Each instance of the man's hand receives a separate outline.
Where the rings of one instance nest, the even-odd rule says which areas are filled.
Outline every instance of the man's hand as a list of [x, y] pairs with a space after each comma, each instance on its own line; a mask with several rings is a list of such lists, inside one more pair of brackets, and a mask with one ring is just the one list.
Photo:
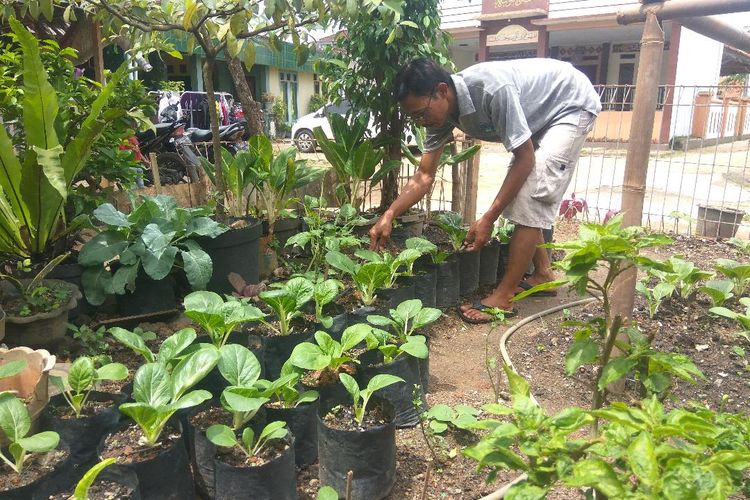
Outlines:
[[392, 228], [392, 218], [384, 214], [378, 220], [372, 227], [368, 233], [371, 241], [369, 249], [375, 251], [379, 251], [385, 247], [390, 239]]
[[473, 223], [470, 228], [464, 241], [467, 251], [471, 252], [480, 250], [489, 240], [491, 236], [493, 223], [483, 217]]

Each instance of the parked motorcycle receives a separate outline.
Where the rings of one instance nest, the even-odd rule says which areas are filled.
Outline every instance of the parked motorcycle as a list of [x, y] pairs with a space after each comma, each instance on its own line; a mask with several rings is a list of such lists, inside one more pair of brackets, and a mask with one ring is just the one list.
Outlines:
[[[136, 134], [142, 152], [147, 158], [150, 153], [155, 153], [160, 176], [161, 184], [176, 184], [182, 181], [188, 175], [192, 182], [199, 182], [198, 172], [199, 162], [192, 142], [184, 130], [185, 123], [178, 121], [156, 124], [154, 129], [150, 129]], [[152, 174], [149, 169], [145, 175], [153, 183]]]
[[[246, 140], [246, 122], [243, 120], [219, 127], [219, 139], [223, 144], [233, 155], [240, 149], [244, 149], [240, 146], [235, 144]], [[211, 129], [207, 129], [189, 128], [186, 133], [194, 144], [202, 144], [206, 146], [198, 148], [199, 153], [210, 160], [213, 160], [213, 149], [211, 144], [213, 136]]]

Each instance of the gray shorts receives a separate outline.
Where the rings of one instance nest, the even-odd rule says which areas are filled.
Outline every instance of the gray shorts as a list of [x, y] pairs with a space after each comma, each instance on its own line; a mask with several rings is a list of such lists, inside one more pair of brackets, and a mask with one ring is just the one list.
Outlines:
[[550, 229], [555, 221], [562, 198], [572, 179], [576, 164], [587, 135], [593, 127], [597, 115], [581, 109], [577, 125], [564, 123], [551, 126], [539, 140], [539, 146], [535, 152], [535, 166], [516, 196], [503, 212], [503, 216], [515, 224], [544, 229]]

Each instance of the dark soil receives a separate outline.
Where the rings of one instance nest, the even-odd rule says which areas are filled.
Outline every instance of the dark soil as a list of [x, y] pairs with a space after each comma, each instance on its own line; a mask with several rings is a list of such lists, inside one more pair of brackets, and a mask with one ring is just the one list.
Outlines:
[[324, 386], [332, 385], [338, 383], [339, 379], [339, 373], [346, 373], [353, 376], [357, 373], [357, 368], [350, 364], [344, 364], [336, 371], [330, 369], [326, 369], [306, 372], [302, 377], [300, 381], [303, 386], [310, 389], [318, 389]]
[[116, 457], [120, 463], [125, 463], [127, 464], [147, 461], [157, 456], [162, 452], [168, 449], [180, 438], [180, 434], [178, 430], [172, 426], [167, 425], [162, 432], [159, 441], [152, 447], [146, 445], [144, 436], [140, 428], [135, 424], [131, 424], [107, 436], [105, 440], [104, 447], [101, 453], [102, 458]]
[[[114, 482], [105, 480], [98, 480], [88, 489], [88, 500], [130, 500], [133, 496], [133, 489], [128, 486]], [[72, 491], [65, 493], [59, 494], [49, 497], [49, 500], [69, 500], [73, 495]]]
[[76, 417], [74, 410], [69, 405], [61, 406], [56, 406], [48, 405], [48, 410], [52, 416], [61, 419], [70, 419], [91, 417], [96, 415], [115, 404], [113, 401], [104, 401], [88, 400], [82, 409], [80, 417]]
[[28, 300], [18, 295], [5, 295], [0, 304], [8, 316], [27, 317], [37, 314], [51, 312], [56, 310], [68, 303], [72, 294], [71, 290], [62, 286], [49, 285], [39, 287]]
[[217, 451], [216, 458], [222, 462], [235, 467], [256, 467], [261, 466], [275, 459], [280, 456], [289, 448], [289, 444], [285, 440], [278, 439], [269, 442], [255, 455], [250, 457], [237, 447], [227, 448], [217, 447]]
[[18, 488], [25, 486], [39, 479], [55, 470], [57, 466], [67, 459], [69, 454], [66, 450], [58, 449], [45, 453], [30, 453], [22, 469], [20, 474], [16, 474], [3, 463], [3, 472], [0, 476], [0, 492]]
[[453, 253], [453, 249], [448, 234], [444, 231], [432, 221], [427, 221], [424, 226], [422, 238], [427, 239], [438, 247], [442, 251]]
[[349, 405], [342, 405], [332, 408], [322, 419], [328, 427], [339, 430], [348, 431], [364, 432], [370, 429], [387, 425], [391, 420], [385, 413], [381, 407], [377, 405], [369, 405], [364, 414], [363, 423], [358, 423], [355, 417], [354, 408]]
[[222, 407], [212, 406], [196, 413], [190, 417], [189, 422], [197, 431], [205, 432], [206, 429], [212, 425], [219, 424], [223, 424], [231, 427], [233, 423], [233, 418], [231, 414]]

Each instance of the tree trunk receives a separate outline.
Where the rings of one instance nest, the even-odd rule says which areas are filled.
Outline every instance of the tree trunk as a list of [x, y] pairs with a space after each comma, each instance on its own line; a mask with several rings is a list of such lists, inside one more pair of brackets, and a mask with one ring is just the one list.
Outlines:
[[[204, 82], [207, 98], [210, 120], [210, 127], [212, 134], [212, 144], [214, 155], [215, 187], [222, 198], [225, 198], [225, 184], [223, 176], [222, 165], [221, 145], [219, 134], [219, 116], [217, 111], [213, 79], [213, 75], [215, 66], [215, 58], [207, 54], [203, 66]], [[221, 219], [225, 211], [220, 203], [217, 207], [217, 214]]]
[[254, 101], [251, 90], [247, 82], [242, 62], [236, 58], [230, 58], [228, 64], [229, 70], [236, 89], [237, 95], [240, 101], [247, 123], [247, 127], [249, 135], [255, 135], [262, 134], [263, 130], [261, 121], [262, 109], [259, 102]]
[[[400, 118], [398, 113], [394, 113], [390, 118], [384, 117], [381, 121], [381, 130], [386, 131], [386, 136], [395, 139], [392, 144], [387, 144], [384, 157], [384, 162], [395, 160], [400, 163], [402, 158], [401, 145], [401, 139], [403, 131], [403, 123]], [[391, 205], [398, 195], [398, 178], [400, 171], [400, 166], [389, 172], [384, 178], [381, 185], [381, 195], [380, 212], [384, 211]]]

